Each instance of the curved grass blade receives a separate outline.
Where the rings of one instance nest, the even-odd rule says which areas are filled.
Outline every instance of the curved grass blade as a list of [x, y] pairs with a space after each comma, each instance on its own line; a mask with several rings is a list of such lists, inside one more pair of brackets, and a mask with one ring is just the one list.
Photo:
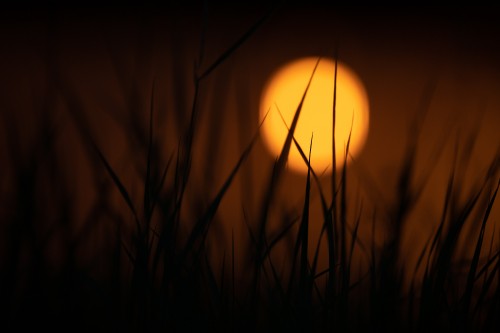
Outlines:
[[[322, 58], [318, 58], [308, 82], [295, 113], [294, 117], [281, 152], [273, 168], [268, 187], [263, 200], [259, 222], [260, 223], [258, 235], [258, 253], [262, 252], [267, 216], [271, 203], [282, 173], [286, 164], [293, 139], [294, 132], [297, 125], [298, 121], [303, 105], [306, 96], [315, 73], [321, 59]], [[260, 262], [256, 262], [257, 266], [260, 266]]]
[[104, 165], [108, 173], [111, 177], [114, 183], [118, 189], [121, 195], [132, 213], [136, 223], [138, 232], [140, 234], [142, 234], [141, 226], [138, 217], [136, 210], [128, 192], [111, 166], [103, 154], [94, 142], [92, 140], [92, 144], [100, 159]]
[[468, 274], [464, 295], [464, 299], [465, 313], [467, 313], [469, 309], [472, 297], [472, 295], [475, 279], [476, 281], [476, 274], [479, 263], [480, 254], [483, 242], [486, 225], [488, 220], [497, 195], [500, 184], [500, 179], [497, 184], [496, 188], [488, 204], [482, 223], [479, 236], [476, 245], [470, 268]]
[[272, 16], [277, 7], [274, 7], [267, 13], [263, 16], [252, 26], [232, 45], [223, 53], [200, 75], [199, 75], [197, 79], [200, 80], [204, 79], [228, 58], [232, 54], [248, 40], [263, 24], [266, 21]]
[[266, 243], [265, 238], [265, 232], [268, 212], [281, 176], [286, 164], [293, 139], [294, 132], [303, 106], [304, 101], [321, 58], [319, 57], [314, 67], [298, 106], [281, 152], [277, 160], [274, 165], [270, 178], [269, 183], [262, 202], [259, 221], [259, 228], [257, 238], [257, 260], [255, 260], [255, 268], [252, 288], [254, 297], [252, 303], [256, 301], [257, 288], [261, 269], [262, 261], [258, 259], [260, 258]]
[[191, 250], [196, 242], [206, 231], [209, 227], [211, 221], [215, 215], [222, 200], [233, 181], [237, 173], [245, 160], [246, 160], [259, 136], [260, 128], [268, 115], [266, 114], [260, 125], [258, 130], [245, 150], [240, 157], [237, 163], [211, 203], [202, 217], [197, 221], [190, 234], [180, 257], [180, 262], [182, 263], [184, 258]]

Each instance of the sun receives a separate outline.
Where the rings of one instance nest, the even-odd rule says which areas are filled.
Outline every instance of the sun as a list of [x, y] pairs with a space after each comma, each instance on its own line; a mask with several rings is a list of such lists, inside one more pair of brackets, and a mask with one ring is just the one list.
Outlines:
[[[319, 62], [317, 57], [306, 57], [288, 63], [274, 72], [265, 85], [262, 94], [260, 104], [260, 120], [267, 116], [261, 128], [263, 139], [270, 153], [274, 156], [278, 156], [282, 149], [295, 113], [316, 65], [318, 64], [305, 98], [294, 134], [295, 138], [304, 152], [308, 155], [312, 135], [311, 167], [318, 172], [332, 172], [332, 142], [334, 86], [335, 79], [335, 61], [330, 58], [321, 58]], [[336, 170], [344, 165], [346, 146], [350, 135], [349, 155], [355, 157], [361, 150], [366, 140], [369, 126], [369, 104], [367, 94], [360, 78], [346, 65], [337, 60], [336, 96], [335, 141]], [[296, 172], [307, 172], [307, 166], [296, 147], [292, 145], [289, 156], [288, 163], [289, 167]]]

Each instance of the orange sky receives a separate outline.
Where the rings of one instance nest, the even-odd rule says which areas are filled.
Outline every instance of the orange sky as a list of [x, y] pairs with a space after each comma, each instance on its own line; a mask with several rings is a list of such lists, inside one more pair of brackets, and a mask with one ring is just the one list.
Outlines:
[[[499, 147], [500, 101], [500, 37], [497, 12], [490, 9], [459, 10], [420, 8], [394, 9], [390, 11], [374, 8], [293, 7], [278, 11], [239, 49], [204, 82], [201, 89], [200, 126], [195, 145], [195, 168], [190, 190], [209, 189], [201, 200], [208, 200], [227, 176], [258, 126], [258, 105], [262, 87], [271, 72], [287, 61], [302, 56], [331, 55], [338, 44], [339, 58], [355, 70], [364, 82], [368, 93], [371, 113], [368, 139], [358, 162], [380, 189], [383, 200], [390, 201], [405, 148], [406, 136], [428, 88], [434, 87], [419, 139], [418, 177], [424, 176], [428, 166], [436, 166], [415, 219], [427, 222], [439, 218], [439, 210], [456, 138], [462, 148], [465, 135], [478, 128], [477, 141], [466, 180], [472, 183], [482, 174]], [[195, 8], [127, 11], [75, 10], [29, 12], [19, 11], [3, 13], [0, 34], [0, 106], [7, 117], [2, 118], [0, 128], [11, 127], [21, 134], [17, 143], [20, 151], [28, 151], [36, 137], [34, 133], [44, 114], [43, 104], [53, 82], [51, 71], [59, 73], [65, 92], [56, 92], [49, 103], [62, 129], [60, 154], [74, 174], [68, 176], [82, 205], [78, 210], [85, 211], [94, 193], [86, 187], [90, 176], [85, 163], [85, 153], [68, 112], [64, 94], [72, 95], [81, 107], [97, 142], [138, 198], [140, 194], [134, 176], [134, 164], [129, 163], [135, 142], [120, 123], [120, 119], [131, 119], [140, 125], [146, 124], [152, 78], [157, 77], [157, 132], [166, 152], [160, 157], [164, 163], [176, 146], [181, 132], [188, 122], [193, 91], [193, 65], [198, 56], [202, 10]], [[265, 12], [266, 5], [226, 8], [216, 7], [209, 10], [202, 69], [214, 61]], [[241, 220], [241, 204], [253, 214], [273, 159], [259, 142], [221, 209], [221, 220]], [[284, 192], [291, 197], [283, 202], [284, 209], [291, 209], [302, 197], [304, 181], [302, 176], [287, 175]], [[417, 224], [409, 228], [409, 232], [432, 232], [433, 224]], [[442, 143], [445, 148], [440, 160], [434, 154]], [[4, 148], [1, 159], [8, 159]], [[244, 234], [242, 224], [235, 227]], [[195, 205], [197, 198], [187, 203]]]

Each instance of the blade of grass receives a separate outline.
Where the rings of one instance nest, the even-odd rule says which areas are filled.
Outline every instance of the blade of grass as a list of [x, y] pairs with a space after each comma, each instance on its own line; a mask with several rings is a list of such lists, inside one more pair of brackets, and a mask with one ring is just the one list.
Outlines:
[[287, 235], [298, 220], [299, 219], [296, 219], [283, 228], [283, 230], [278, 233], [267, 246], [262, 256], [261, 260], [264, 260], [270, 253], [273, 248]]
[[485, 305], [484, 301], [490, 289], [497, 274], [497, 272], [500, 272], [500, 260], [498, 256], [499, 255], [495, 256], [496, 261], [496, 265], [490, 273], [486, 275], [486, 281], [484, 282], [477, 300], [473, 311], [474, 314], [478, 314], [480, 309], [480, 307]]
[[151, 167], [152, 159], [153, 137], [153, 118], [154, 108], [155, 86], [155, 78], [152, 85], [150, 101], [149, 129], [148, 147], [147, 149], [146, 170], [146, 174], [144, 184], [144, 200], [143, 204], [144, 208], [144, 219], [147, 225], [146, 227], [149, 231], [149, 229], [151, 218]]
[[450, 207], [450, 203], [453, 195], [453, 191], [455, 187], [455, 181], [456, 163], [458, 152], [458, 146], [455, 146], [454, 160], [453, 161], [452, 166], [448, 180], [446, 192], [444, 200], [443, 209], [441, 215], [440, 223], [433, 240], [431, 245], [427, 259], [426, 270], [425, 276], [427, 276], [427, 272], [429, 272], [430, 266], [430, 262], [434, 254], [434, 251], [438, 251], [437, 247], [442, 235], [447, 216], [449, 213]]
[[[346, 202], [347, 198], [347, 161], [351, 137], [352, 131], [352, 126], [354, 119], [352, 119], [351, 127], [345, 149], [345, 152], [342, 170], [341, 183], [339, 220], [340, 224], [340, 266], [341, 276], [340, 289], [339, 320], [339, 324], [342, 329], [347, 329], [347, 318], [349, 311], [348, 307], [349, 305], [348, 300], [350, 284], [350, 267], [348, 267], [347, 250], [347, 206]], [[354, 237], [353, 242], [354, 244]]]
[[334, 221], [336, 217], [336, 186], [337, 188], [336, 181], [336, 146], [335, 137], [336, 129], [335, 131], [336, 125], [336, 118], [337, 96], [337, 85], [338, 63], [338, 52], [336, 48], [335, 53], [335, 62], [333, 84], [334, 82], [333, 89], [333, 96], [332, 119], [332, 172], [331, 183], [332, 199], [331, 206], [334, 212]]
[[[489, 249], [487, 257], [488, 259], [492, 258], [493, 248], [495, 237], [495, 229], [496, 225], [494, 224], [493, 223], [492, 237], [491, 237]], [[483, 286], [486, 281], [486, 277], [488, 274], [488, 268], [486, 268], [485, 275], [483, 283]], [[481, 270], [485, 267], [483, 265], [483, 267]]]
[[205, 51], [206, 40], [206, 36], [208, 29], [208, 1], [204, 0], [203, 3], [202, 27], [201, 31], [200, 40], [200, 46], [198, 60], [196, 64], [195, 65], [195, 70], [198, 71], [202, 64], [204, 59]]
[[[328, 276], [327, 285], [327, 293], [326, 297], [328, 306], [333, 307], [337, 281], [336, 282], [337, 275], [335, 262], [338, 251], [335, 249], [338, 245], [337, 214], [336, 175], [337, 170], [336, 155], [336, 148], [335, 135], [336, 131], [337, 85], [338, 63], [338, 50], [335, 46], [335, 61], [334, 76], [332, 118], [332, 164], [331, 187], [331, 197], [330, 212], [331, 220], [324, 220], [327, 227], [328, 264], [331, 271]], [[333, 321], [329, 319], [327, 327], [332, 328]]]
[[167, 173], [172, 162], [174, 154], [172, 153], [167, 161], [167, 162], [161, 176], [160, 181], [157, 188], [154, 192], [152, 198], [151, 215], [154, 211], [160, 195], [160, 193], [164, 185], [166, 178]]
[[[295, 146], [299, 152], [304, 162], [311, 171], [311, 173], [317, 185], [319, 193], [324, 215], [325, 216], [328, 209], [326, 202], [325, 196], [319, 178], [307, 157], [304, 152], [302, 148], [294, 136], [293, 135], [292, 139]], [[277, 104], [275, 102], [275, 106], [281, 119], [283, 123], [286, 127], [289, 132], [290, 128], [286, 122]]]
[[[183, 173], [182, 182], [178, 196], [178, 203], [179, 211], [182, 204], [184, 195], [191, 168], [191, 160], [193, 141], [197, 126], [199, 94], [200, 86], [201, 81], [205, 78], [220, 65], [241, 46], [242, 46], [247, 39], [254, 34], [257, 30], [271, 15], [274, 12], [275, 8], [270, 11], [259, 20], [248, 30], [218, 58], [200, 75], [195, 72], [195, 79], [194, 96], [192, 105], [191, 116], [184, 146], [185, 151], [182, 163]], [[194, 64], [196, 69], [202, 63], [204, 52], [204, 31], [200, 43], [200, 52], [198, 64]]]
[[[299, 282], [299, 289], [301, 293], [301, 301], [306, 308], [306, 310], [309, 306], [311, 293], [309, 286], [308, 279], [308, 245], [309, 231], [308, 233], [309, 225], [309, 212], [310, 190], [310, 186], [311, 170], [308, 166], [308, 170], [306, 182], [305, 196], [301, 224], [298, 237], [300, 239], [301, 247], [300, 269]], [[311, 135], [311, 139], [309, 153], [308, 162], [310, 167], [311, 151], [312, 151], [313, 135]]]
[[125, 201], [127, 205], [132, 213], [136, 223], [138, 234], [142, 236], [142, 230], [138, 216], [136, 210], [128, 192], [111, 166], [96, 144], [92, 140], [93, 147], [97, 153], [100, 159], [104, 165], [108, 173], [111, 177], [114, 183], [118, 189], [122, 197]]
[[220, 283], [219, 282], [220, 288], [220, 296], [219, 294], [220, 300], [220, 304], [224, 304], [224, 290], [225, 272], [225, 267], [226, 255], [226, 251], [224, 250], [222, 262], [221, 266]]
[[237, 163], [210, 204], [201, 218], [197, 222], [193, 228], [187, 240], [181, 255], [180, 256], [180, 262], [182, 263], [186, 256], [192, 249], [196, 241], [201, 235], [205, 233], [209, 226], [211, 221], [215, 215], [221, 202], [240, 168], [249, 155], [260, 134], [260, 128], [268, 115], [266, 114], [260, 125], [256, 133], [247, 147], [241, 155]]
[[[318, 190], [320, 197], [321, 204], [324, 221], [318, 240], [316, 244], [316, 248], [312, 266], [311, 271], [311, 275], [315, 275], [318, 260], [319, 256], [319, 251], [322, 239], [325, 231], [327, 227], [331, 220], [331, 211], [328, 207], [326, 201], [321, 184], [319, 178], [316, 174], [303, 150], [298, 142], [293, 135], [293, 141], [301, 156], [304, 162], [308, 167], [317, 185]], [[275, 105], [283, 123], [287, 128], [288, 132], [290, 130], [276, 102]]]
[[277, 6], [273, 8], [268, 12], [264, 15], [253, 25], [234, 43], [224, 52], [210, 65], [208, 67], [203, 73], [198, 76], [197, 80], [201, 80], [205, 78], [210, 74], [227, 59], [231, 55], [247, 41], [272, 15], [277, 8]]
[[475, 280], [476, 278], [476, 283], [481, 276], [486, 275], [487, 277], [488, 273], [488, 269], [490, 268], [500, 255], [500, 251], [497, 251], [494, 255], [490, 257], [486, 264], [485, 264], [477, 274]]
[[[315, 73], [321, 58], [318, 58], [307, 84], [298, 106], [295, 112], [294, 117], [281, 152], [273, 168], [267, 188], [261, 206], [259, 222], [259, 227], [257, 239], [257, 258], [260, 258], [263, 251], [268, 214], [269, 209], [287, 160], [293, 139], [294, 132], [297, 125], [298, 121], [304, 102], [306, 96]], [[261, 264], [260, 260], [256, 260], [255, 264], [254, 280], [253, 284], [254, 296], [256, 293], [256, 287], [259, 279]]]
[[363, 201], [361, 201], [358, 216], [356, 219], [354, 230], [352, 234], [352, 239], [349, 253], [348, 258], [347, 269], [350, 273], [352, 261], [355, 246], [359, 227], [360, 224], [363, 207]]
[[234, 229], [232, 229], [231, 232], [231, 261], [232, 259], [231, 268], [232, 291], [231, 300], [231, 315], [232, 327], [234, 330], [234, 324], [235, 324], [234, 320], [235, 316], [235, 308], [236, 294], [236, 290], [235, 269], [236, 271], [235, 262], [235, 258], [234, 237]]
[[476, 278], [476, 274], [479, 263], [480, 254], [483, 242], [486, 225], [490, 215], [498, 190], [500, 186], [500, 179], [497, 184], [496, 188], [489, 202], [482, 222], [479, 236], [476, 245], [474, 253], [468, 274], [466, 285], [466, 287], [463, 298], [465, 307], [464, 310], [464, 314], [468, 313], [470, 306], [474, 284]]
[[[156, 274], [160, 258], [165, 248], [168, 237], [168, 232], [169, 228], [162, 228], [162, 232], [158, 235], [157, 234], [158, 241], [153, 257], [152, 276], [156, 276]], [[173, 159], [174, 153], [172, 153], [169, 158], [165, 167], [162, 173], [161, 179], [152, 199], [151, 215], [155, 210], [156, 206], [159, 200], [161, 189], [163, 188], [167, 173], [171, 164]], [[174, 220], [170, 217], [165, 220], [172, 222]], [[172, 223], [167, 223], [167, 225], [172, 225]], [[153, 242], [149, 245], [152, 246]], [[167, 211], [167, 215], [169, 214]]]

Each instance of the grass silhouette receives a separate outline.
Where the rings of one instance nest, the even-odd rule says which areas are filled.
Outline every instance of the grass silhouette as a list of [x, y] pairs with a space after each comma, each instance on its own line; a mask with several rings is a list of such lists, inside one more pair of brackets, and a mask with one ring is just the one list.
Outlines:
[[[332, 174], [330, 201], [310, 160], [314, 145], [313, 134], [309, 147], [301, 147], [293, 135], [307, 91], [298, 106], [281, 153], [268, 173], [268, 182], [262, 194], [257, 219], [247, 218], [244, 222], [250, 241], [248, 248], [242, 247], [244, 261], [236, 252], [237, 239], [232, 231], [230, 248], [216, 259], [207, 242], [218, 242], [210, 232], [219, 221], [218, 209], [259, 139], [258, 129], [214, 194], [208, 188], [200, 197], [212, 196], [198, 205], [187, 199], [191, 194], [192, 169], [205, 167], [193, 164], [193, 146], [199, 133], [199, 107], [203, 100], [200, 93], [204, 81], [240, 48], [271, 16], [267, 14], [246, 31], [238, 40], [204, 69], [204, 37], [195, 69], [193, 95], [189, 123], [173, 152], [163, 162], [164, 149], [154, 126], [159, 110], [155, 100], [158, 93], [156, 79], [151, 84], [147, 121], [137, 119], [119, 122], [135, 141], [135, 151], [131, 152], [131, 161], [140, 157], [141, 200], [137, 200], [118, 169], [100, 146], [85, 117], [86, 110], [77, 92], [66, 83], [53, 54], [47, 60], [52, 90], [47, 98], [46, 113], [38, 124], [35, 143], [26, 152], [15, 149], [22, 133], [9, 125], [3, 125], [8, 148], [5, 172], [11, 176], [7, 194], [3, 194], [1, 216], [4, 231], [0, 277], [2, 321], [12, 329], [19, 330], [36, 323], [38, 327], [108, 331], [288, 331], [497, 331], [500, 327], [500, 250], [495, 231], [489, 240], [485, 236], [486, 226], [496, 223], [491, 216], [499, 188], [500, 152], [494, 157], [488, 169], [468, 193], [464, 190], [465, 174], [458, 155], [467, 161], [473, 148], [456, 146], [456, 162], [451, 166], [440, 220], [422, 249], [414, 249], [418, 258], [407, 289], [404, 280], [404, 259], [400, 250], [409, 216], [423, 192], [428, 177], [415, 184], [417, 151], [421, 122], [415, 121], [408, 135], [408, 146], [399, 171], [394, 202], [374, 213], [372, 220], [364, 221], [364, 202], [349, 195], [348, 171], [349, 142], [346, 143], [344, 165], [339, 174]], [[91, 186], [97, 195], [81, 225], [77, 228], [76, 197], [71, 188], [68, 172], [56, 154], [60, 128], [52, 99], [55, 94], [62, 98], [80, 137], [91, 172]], [[298, 217], [282, 216], [282, 227], [276, 234], [269, 231], [270, 210], [279, 198], [280, 183], [286, 171], [286, 162], [291, 148], [297, 148], [308, 168]], [[318, 195], [321, 205], [320, 236], [316, 243], [310, 241], [312, 220], [310, 197]], [[468, 226], [479, 228], [471, 255], [461, 250], [460, 240], [468, 231]], [[354, 251], [362, 252], [370, 264], [362, 277], [354, 275]], [[137, 117], [143, 114], [136, 97], [130, 97], [130, 113]], [[319, 265], [322, 242], [326, 242], [327, 269], [321, 270]], [[272, 255], [281, 245], [290, 251], [278, 254], [288, 261], [284, 266]], [[386, 236], [382, 244], [377, 244], [375, 233], [382, 227]], [[82, 250], [93, 246], [97, 236], [104, 245], [88, 253]], [[466, 278], [455, 272], [459, 263], [466, 263]], [[360, 238], [360, 230], [370, 226], [371, 239]], [[1, 113], [5, 124], [15, 124], [7, 110]], [[430, 96], [422, 98], [422, 110], [428, 108]], [[222, 161], [212, 160], [214, 170]], [[124, 205], [116, 205], [116, 193]], [[351, 206], [357, 207], [352, 218]], [[244, 271], [245, 279], [236, 276]]]

